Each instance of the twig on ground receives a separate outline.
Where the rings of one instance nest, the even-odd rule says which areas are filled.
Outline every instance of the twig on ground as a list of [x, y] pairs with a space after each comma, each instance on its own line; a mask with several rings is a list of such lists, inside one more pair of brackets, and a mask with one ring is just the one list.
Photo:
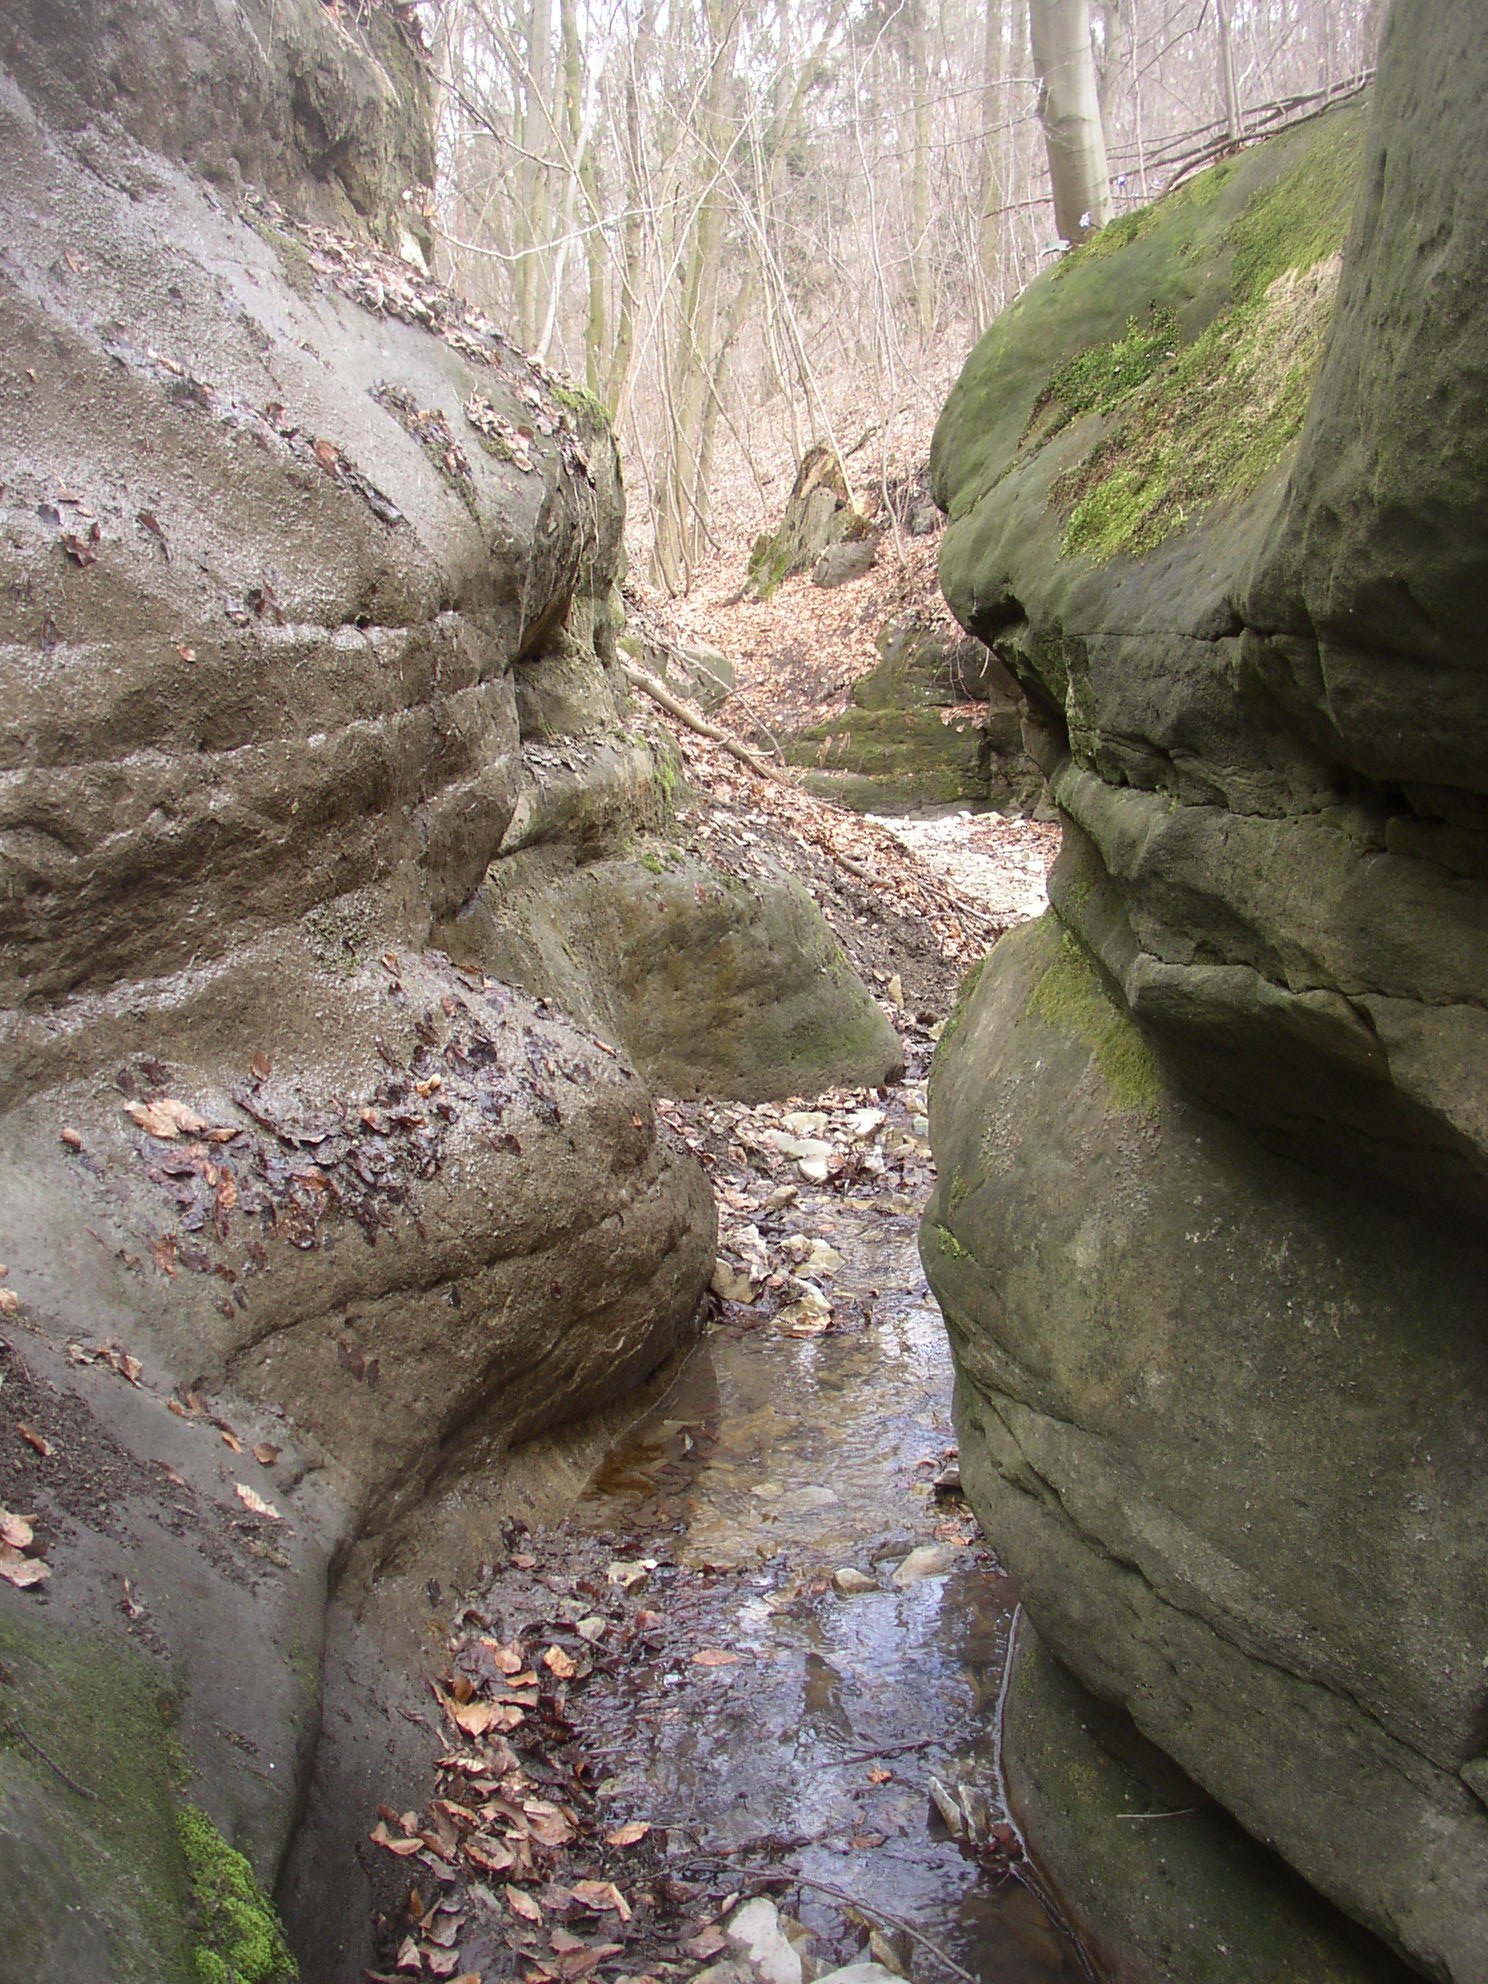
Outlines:
[[12, 1715], [5, 1726], [12, 1730], [25, 1746], [65, 1784], [77, 1794], [90, 1802], [98, 1802], [98, 1794], [77, 1781], [32, 1737], [17, 1717]]

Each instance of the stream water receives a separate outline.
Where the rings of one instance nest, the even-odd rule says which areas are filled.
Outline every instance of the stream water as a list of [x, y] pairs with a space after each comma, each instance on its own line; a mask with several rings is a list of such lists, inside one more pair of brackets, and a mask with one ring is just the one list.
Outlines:
[[[980, 1862], [951, 1835], [928, 1798], [927, 1779], [991, 1786], [993, 1731], [1013, 1598], [962, 1503], [937, 1495], [931, 1482], [952, 1444], [950, 1354], [915, 1251], [917, 1191], [895, 1193], [893, 1177], [800, 1192], [773, 1208], [766, 1178], [735, 1169], [730, 1190], [768, 1257], [819, 1240], [843, 1257], [829, 1284], [834, 1323], [829, 1334], [798, 1335], [731, 1303], [663, 1399], [598, 1473], [573, 1521], [628, 1559], [654, 1559], [657, 1606], [688, 1606], [690, 1635], [706, 1661], [628, 1675], [600, 1711], [618, 1758], [608, 1792], [698, 1849], [748, 1867], [781, 1864], [912, 1924], [986, 1984], [1074, 1984], [1087, 1974], [1032, 1892], [996, 1860]], [[805, 1886], [796, 1912], [836, 1952], [853, 1942], [851, 1910]], [[939, 1545], [940, 1572], [902, 1585], [893, 1576], [913, 1548]], [[736, 1116], [720, 1123], [718, 1180], [751, 1140]], [[914, 1978], [947, 1978], [933, 1953], [901, 1936], [899, 1950]], [[877, 1136], [879, 1146], [924, 1153], [897, 1109]], [[847, 1596], [833, 1577], [847, 1567], [873, 1584]]]

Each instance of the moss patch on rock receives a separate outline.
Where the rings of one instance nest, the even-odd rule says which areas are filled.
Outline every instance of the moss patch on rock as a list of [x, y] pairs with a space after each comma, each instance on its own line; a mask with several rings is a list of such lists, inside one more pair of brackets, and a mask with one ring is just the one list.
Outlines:
[[853, 709], [801, 733], [788, 749], [788, 761], [809, 768], [808, 787], [843, 804], [872, 809], [986, 799], [988, 787], [984, 732], [969, 715], [947, 724], [935, 709]]
[[199, 1984], [298, 1984], [299, 1969], [289, 1950], [271, 1900], [260, 1887], [246, 1858], [227, 1844], [206, 1814], [190, 1805], [177, 1814], [177, 1829], [190, 1880], [197, 1942], [195, 1966]]
[[1029, 997], [1029, 1009], [1049, 1026], [1073, 1032], [1090, 1047], [1113, 1102], [1123, 1111], [1145, 1115], [1155, 1112], [1162, 1092], [1162, 1075], [1155, 1053], [1136, 1025], [1106, 993], [1090, 960], [1071, 933], [1064, 933], [1057, 956], [1036, 983]]
[[1114, 424], [1084, 461], [1065, 471], [1052, 488], [1055, 505], [1071, 508], [1062, 549], [1100, 559], [1149, 551], [1216, 502], [1251, 491], [1280, 462], [1299, 435], [1329, 330], [1361, 154], [1363, 122], [1355, 116], [1321, 126], [1299, 161], [1232, 222], [1222, 242], [1232, 253], [1229, 304], [1186, 345], [1174, 311], [1157, 305], [1143, 322], [1132, 318], [1122, 339], [1090, 347], [1057, 371], [1044, 398], [1067, 417], [1091, 412], [1115, 416]]

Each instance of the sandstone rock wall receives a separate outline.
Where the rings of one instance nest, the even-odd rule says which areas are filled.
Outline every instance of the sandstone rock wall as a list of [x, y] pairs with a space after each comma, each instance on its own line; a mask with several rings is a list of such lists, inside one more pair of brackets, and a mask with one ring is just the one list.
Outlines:
[[[1480, 1589], [1488, 1542], [1484, 1167], [1488, 1151], [1488, 798], [1483, 597], [1488, 404], [1480, 347], [1488, 287], [1483, 229], [1464, 222], [1488, 191], [1471, 120], [1488, 80], [1478, 22], [1463, 0], [1408, 0], [1391, 14], [1373, 109], [1336, 112], [1231, 163], [1067, 259], [995, 325], [969, 363], [936, 434], [937, 494], [950, 513], [942, 569], [950, 604], [1017, 672], [1038, 715], [1038, 747], [1067, 827], [1046, 924], [996, 950], [946, 1035], [931, 1093], [940, 1185], [925, 1228], [924, 1255], [957, 1348], [964, 1464], [974, 1500], [1052, 1653], [1264, 1844], [1420, 1975], [1465, 1980], [1488, 1971], [1488, 1815], [1481, 1796], [1488, 1703]], [[1133, 1974], [1204, 1977], [1196, 1950], [1148, 1951]], [[1056, 1779], [1043, 1769], [1029, 1811], [1067, 1839]], [[1274, 1952], [1252, 1955], [1255, 1977], [1364, 1974], [1290, 1965]], [[1105, 1923], [1120, 1958], [1122, 1904]]]

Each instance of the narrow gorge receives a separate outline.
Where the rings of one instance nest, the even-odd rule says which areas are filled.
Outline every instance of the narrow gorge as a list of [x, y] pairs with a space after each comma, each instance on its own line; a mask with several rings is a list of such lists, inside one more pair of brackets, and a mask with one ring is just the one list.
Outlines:
[[[0, 1975], [41, 1984], [338, 1984], [403, 1975], [540, 1984], [845, 1983], [1186, 1984], [1488, 1979], [1488, 1405], [1481, 1340], [1488, 1275], [1488, 717], [1480, 604], [1488, 594], [1488, 171], [1473, 140], [1488, 58], [1471, 0], [1395, 0], [1372, 88], [1231, 155], [1057, 257], [981, 337], [940, 416], [930, 460], [943, 589], [959, 629], [901, 610], [832, 718], [726, 760], [658, 717], [626, 598], [622, 459], [606, 412], [435, 275], [436, 75], [419, 9], [375, 0], [7, 0], [0, 93]], [[993, 804], [1006, 892], [989, 908], [932, 872]], [[802, 809], [838, 803], [939, 815], [851, 843]], [[563, 1871], [576, 1832], [613, 1855]]]

